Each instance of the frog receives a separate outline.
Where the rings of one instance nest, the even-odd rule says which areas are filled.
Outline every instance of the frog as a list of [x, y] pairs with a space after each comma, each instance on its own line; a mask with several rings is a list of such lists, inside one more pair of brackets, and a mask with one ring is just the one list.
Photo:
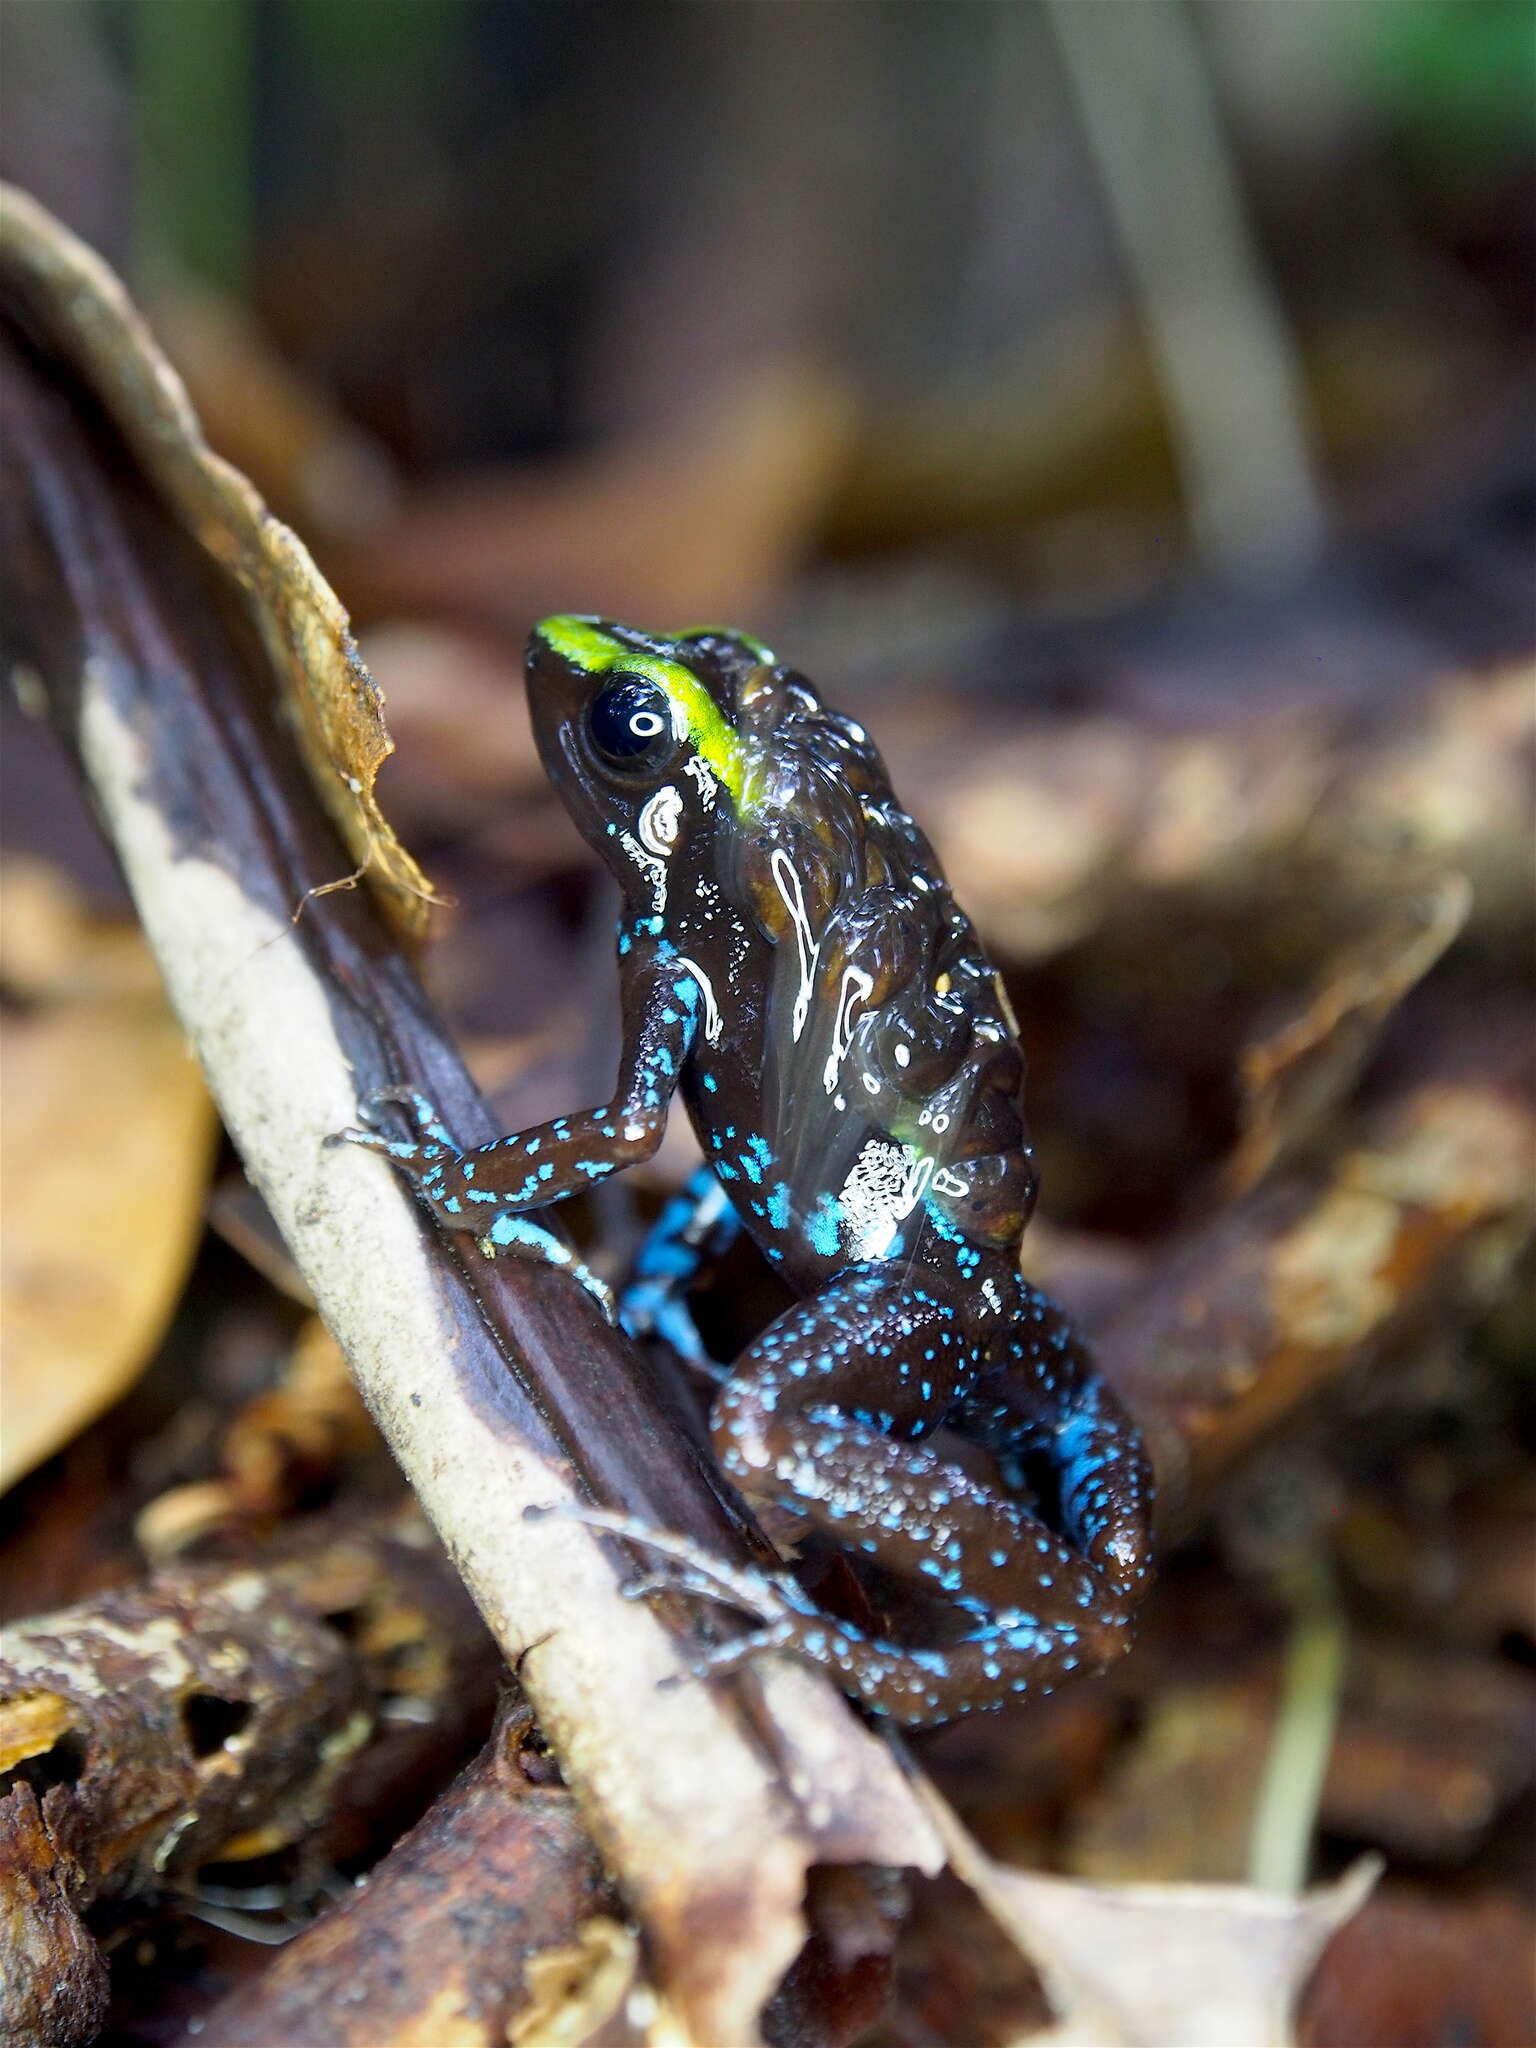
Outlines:
[[[593, 1509], [585, 1518], [650, 1544], [672, 1561], [634, 1589], [693, 1592], [748, 1609], [758, 1625], [702, 1653], [699, 1674], [729, 1675], [768, 1649], [810, 1660], [874, 1713], [919, 1728], [1035, 1695], [1102, 1668], [1125, 1649], [1148, 1577], [1153, 1485], [1138, 1431], [1064, 1315], [1019, 1271], [1020, 1242], [1037, 1198], [1038, 1171], [1023, 1112], [1024, 1056], [1006, 988], [862, 723], [830, 707], [807, 679], [748, 634], [715, 628], [659, 637], [598, 616], [555, 615], [533, 629], [525, 663], [533, 732], [549, 781], [622, 890], [617, 942], [623, 1035], [617, 1083], [607, 1102], [465, 1150], [410, 1086], [380, 1092], [338, 1141], [382, 1151], [446, 1230], [472, 1232], [485, 1252], [575, 1259], [536, 1213], [653, 1156], [680, 1096], [706, 1162], [660, 1216], [613, 1311], [632, 1336], [663, 1340], [712, 1380], [708, 1433], [730, 1481], [945, 1611], [933, 1630], [847, 1621], [818, 1607], [793, 1576], [729, 1567], [683, 1540]], [[790, 1302], [729, 1366], [710, 1359], [687, 1305], [701, 1263], [744, 1231], [786, 1288]], [[390, 1136], [384, 1105], [405, 1109], [415, 1135]]]

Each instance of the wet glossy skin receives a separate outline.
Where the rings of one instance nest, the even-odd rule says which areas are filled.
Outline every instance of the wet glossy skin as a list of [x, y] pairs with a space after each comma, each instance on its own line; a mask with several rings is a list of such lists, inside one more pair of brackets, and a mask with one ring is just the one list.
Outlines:
[[[618, 937], [625, 1045], [612, 1101], [464, 1155], [418, 1099], [419, 1143], [347, 1134], [388, 1151], [447, 1227], [471, 1230], [491, 1248], [548, 1250], [552, 1243], [522, 1212], [583, 1189], [656, 1149], [673, 1093], [681, 1092], [710, 1165], [660, 1219], [621, 1307], [631, 1331], [657, 1330], [707, 1369], [682, 1293], [701, 1254], [743, 1226], [799, 1298], [724, 1374], [712, 1411], [712, 1437], [725, 1470], [748, 1493], [775, 1501], [963, 1612], [962, 1639], [927, 1645], [881, 1641], [816, 1613], [792, 1588], [760, 1588], [763, 1631], [710, 1660], [726, 1670], [766, 1642], [812, 1657], [870, 1705], [917, 1725], [1044, 1690], [1119, 1653], [1145, 1576], [1150, 1485], [1135, 1433], [1055, 1308], [1017, 1276], [1018, 1243], [1033, 1203], [1036, 1177], [1021, 1114], [1023, 1064], [1004, 993], [926, 840], [897, 802], [869, 737], [751, 640], [714, 632], [665, 641], [600, 621], [555, 618], [535, 630], [528, 654], [530, 701], [544, 765], [580, 828], [618, 877], [626, 898]], [[994, 1452], [1004, 1484], [984, 1483], [915, 1441], [940, 1425]], [[1032, 1452], [1054, 1466], [1060, 1498], [1056, 1527], [1007, 1484]], [[708, 1560], [692, 1559], [699, 1591], [711, 1591]]]

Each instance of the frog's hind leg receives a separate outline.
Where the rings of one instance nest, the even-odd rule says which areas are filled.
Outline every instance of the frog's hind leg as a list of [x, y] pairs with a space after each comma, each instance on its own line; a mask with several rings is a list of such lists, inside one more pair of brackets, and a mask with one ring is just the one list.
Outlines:
[[[855, 1268], [785, 1313], [741, 1360], [712, 1412], [712, 1439], [726, 1471], [745, 1491], [797, 1513], [914, 1586], [936, 1593], [968, 1617], [961, 1639], [918, 1645], [880, 1639], [826, 1617], [783, 1612], [764, 1633], [710, 1654], [703, 1669], [732, 1670], [761, 1647], [789, 1647], [821, 1664], [868, 1704], [911, 1724], [939, 1721], [1031, 1691], [1049, 1691], [1065, 1674], [1105, 1664], [1124, 1647], [1131, 1602], [1122, 1583], [1106, 1584], [1106, 1569], [1017, 1501], [912, 1439], [949, 1417], [956, 1395], [985, 1363], [965, 1302], [945, 1294], [942, 1282], [914, 1285], [886, 1267]], [[1079, 1488], [1092, 1491], [1086, 1437]]]
[[713, 1169], [704, 1165], [691, 1178], [683, 1191], [667, 1203], [641, 1246], [630, 1280], [620, 1294], [619, 1321], [630, 1336], [640, 1338], [654, 1333], [670, 1343], [685, 1363], [718, 1382], [728, 1375], [705, 1350], [686, 1299], [686, 1289], [702, 1263], [721, 1256], [740, 1231], [739, 1219]]
[[1153, 1487], [1136, 1430], [1061, 1311], [1035, 1287], [1020, 1282], [1018, 1315], [989, 1367], [948, 1419], [958, 1434], [995, 1454], [1005, 1475], [1019, 1483], [1023, 1458], [1041, 1454], [1055, 1473], [1062, 1525], [1081, 1557], [1096, 1575], [1098, 1601], [1103, 1607], [1135, 1605], [1147, 1577]]

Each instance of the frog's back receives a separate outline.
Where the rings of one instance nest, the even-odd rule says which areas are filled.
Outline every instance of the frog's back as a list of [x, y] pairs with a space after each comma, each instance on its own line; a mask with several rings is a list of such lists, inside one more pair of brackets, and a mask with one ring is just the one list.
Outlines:
[[1022, 1060], [999, 981], [970, 922], [955, 902], [930, 844], [893, 793], [884, 763], [861, 726], [822, 705], [809, 686], [791, 676], [760, 695], [753, 727], [760, 767], [753, 809], [722, 847], [721, 884], [754, 935], [752, 1063], [757, 1077], [756, 1157], [742, 1162], [751, 1186], [732, 1190], [757, 1236], [791, 1244], [790, 1265], [836, 1266], [857, 1258], [956, 1254], [954, 1247], [1013, 1247], [1027, 1219], [1035, 1183], [1021, 1112]]

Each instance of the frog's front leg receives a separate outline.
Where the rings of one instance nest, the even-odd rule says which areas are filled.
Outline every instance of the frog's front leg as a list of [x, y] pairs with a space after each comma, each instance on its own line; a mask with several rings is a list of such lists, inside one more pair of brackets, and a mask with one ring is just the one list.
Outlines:
[[1133, 1591], [1014, 1499], [922, 1446], [903, 1441], [944, 1420], [983, 1362], [964, 1299], [880, 1265], [852, 1269], [789, 1311], [746, 1353], [714, 1406], [711, 1431], [720, 1462], [743, 1490], [795, 1512], [904, 1580], [963, 1610], [969, 1622], [960, 1639], [915, 1645], [876, 1638], [847, 1624], [786, 1609], [764, 1631], [709, 1656], [703, 1669], [734, 1670], [761, 1647], [793, 1648], [833, 1671], [846, 1689], [910, 1725], [939, 1721], [1025, 1693], [1050, 1691], [1064, 1675], [1105, 1663], [1124, 1647]]
[[[670, 1100], [697, 1027], [700, 998], [695, 979], [656, 960], [630, 972], [625, 989], [625, 1040], [616, 1090], [609, 1104], [560, 1118], [467, 1151], [458, 1146], [426, 1100], [412, 1090], [386, 1090], [369, 1102], [394, 1101], [409, 1111], [422, 1137], [415, 1141], [392, 1139], [373, 1129], [348, 1129], [333, 1139], [377, 1149], [411, 1180], [418, 1194], [445, 1228], [473, 1233], [489, 1255], [503, 1248], [533, 1253], [573, 1266], [573, 1256], [555, 1236], [529, 1220], [526, 1212], [584, 1190], [611, 1173], [652, 1155], [662, 1139]], [[601, 1285], [579, 1268], [576, 1275], [596, 1291]]]

